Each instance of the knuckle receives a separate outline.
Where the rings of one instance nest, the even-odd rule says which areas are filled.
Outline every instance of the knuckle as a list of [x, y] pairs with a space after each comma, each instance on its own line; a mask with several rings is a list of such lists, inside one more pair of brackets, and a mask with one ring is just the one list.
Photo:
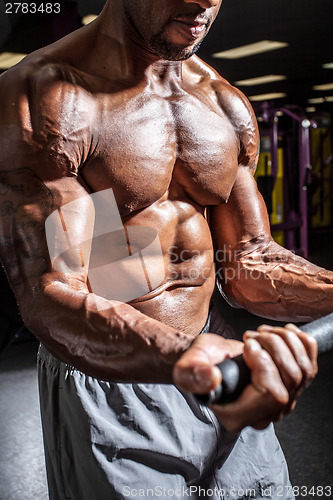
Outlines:
[[300, 366], [302, 370], [303, 374], [303, 376], [307, 379], [313, 379], [316, 375], [318, 371], [318, 369], [317, 365], [313, 365], [310, 361], [309, 359], [305, 358], [301, 364], [300, 362]]
[[[253, 377], [256, 377], [257, 381], [261, 381], [265, 384], [266, 379], [271, 375], [274, 369], [273, 365], [272, 360], [267, 357], [266, 358], [266, 355], [261, 357], [257, 364], [253, 369], [252, 371]], [[258, 384], [261, 385], [263, 384]]]
[[294, 387], [298, 387], [302, 382], [303, 378], [303, 373], [301, 369], [299, 368], [295, 368], [292, 373], [289, 374], [290, 381], [291, 383]]
[[268, 335], [267, 334], [266, 341], [268, 345], [270, 345], [271, 348], [276, 349], [280, 346], [283, 341], [277, 332], [275, 332]]
[[268, 352], [263, 351], [259, 354], [256, 365], [253, 370], [253, 374], [257, 377], [258, 381], [262, 381], [264, 387], [265, 386], [266, 380], [271, 378], [271, 376], [276, 374], [276, 366], [272, 358]]
[[318, 349], [318, 344], [316, 339], [312, 336], [308, 334], [306, 340], [309, 346], [313, 350], [317, 351]]
[[277, 414], [283, 411], [288, 404], [290, 400], [290, 398], [289, 393], [285, 387], [285, 386], [281, 385], [278, 389], [278, 390], [275, 388], [274, 392], [270, 392], [269, 395], [269, 399], [267, 403], [267, 407], [270, 408], [270, 413], [273, 414]]
[[275, 403], [276, 409], [278, 411], [282, 411], [289, 402], [290, 400], [290, 396], [288, 391], [286, 387], [282, 384], [281, 384], [278, 389], [275, 390], [273, 395]]
[[305, 368], [305, 373], [304, 375], [306, 379], [310, 381], [314, 379], [316, 376], [318, 372], [318, 367], [316, 366], [312, 366], [306, 369]]
[[284, 328], [287, 329], [291, 330], [295, 332], [296, 331], [298, 331], [298, 329], [296, 325], [292, 323], [288, 323], [286, 324], [285, 324]]
[[281, 409], [283, 409], [289, 402], [289, 394], [286, 389], [286, 391], [281, 391], [281, 393], [276, 395], [275, 397], [278, 404], [280, 405]]
[[261, 369], [266, 369], [273, 364], [272, 358], [268, 352], [264, 350], [258, 352], [258, 359], [257, 357], [258, 363]]

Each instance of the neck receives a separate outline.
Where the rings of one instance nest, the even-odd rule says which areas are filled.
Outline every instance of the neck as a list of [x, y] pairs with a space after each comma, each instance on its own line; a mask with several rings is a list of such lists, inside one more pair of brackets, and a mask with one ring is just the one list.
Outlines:
[[149, 76], [163, 80], [181, 76], [181, 61], [167, 61], [158, 56], [138, 32], [131, 22], [126, 13], [124, 7], [123, 0], [114, 0], [111, 2], [107, 2], [102, 12], [91, 28], [95, 30], [95, 36], [94, 59], [92, 63], [95, 69], [106, 78], [114, 79], [118, 79], [137, 82]]

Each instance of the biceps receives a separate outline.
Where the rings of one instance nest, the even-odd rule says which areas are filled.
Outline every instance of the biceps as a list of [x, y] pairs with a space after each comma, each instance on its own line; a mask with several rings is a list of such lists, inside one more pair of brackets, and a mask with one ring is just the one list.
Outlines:
[[233, 248], [237, 246], [243, 247], [247, 242], [253, 241], [259, 238], [271, 238], [269, 219], [264, 201], [250, 172], [243, 167], [239, 167], [235, 183], [228, 201], [225, 205], [216, 206], [211, 208], [211, 230], [215, 246], [220, 249], [225, 248]]
[[47, 247], [52, 267], [55, 271], [65, 274], [80, 274], [86, 279], [88, 270], [94, 227], [94, 206], [88, 193], [81, 197], [69, 202], [53, 211], [47, 218], [45, 222], [45, 227]]

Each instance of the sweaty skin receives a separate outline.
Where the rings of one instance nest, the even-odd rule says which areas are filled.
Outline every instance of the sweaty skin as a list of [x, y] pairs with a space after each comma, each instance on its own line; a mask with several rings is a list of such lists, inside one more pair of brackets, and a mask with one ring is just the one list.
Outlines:
[[[253, 178], [258, 154], [258, 130], [252, 108], [244, 96], [192, 53], [204, 37], [218, 12], [221, 0], [110, 0], [96, 21], [53, 44], [32, 54], [0, 78], [1, 113], [0, 166], [1, 258], [17, 298], [24, 321], [53, 355], [88, 374], [105, 380], [116, 381], [176, 383], [187, 391], [206, 392], [221, 382], [214, 364], [243, 350], [243, 344], [210, 334], [197, 337], [205, 324], [215, 283], [214, 244], [216, 255], [218, 280], [230, 302], [264, 316], [289, 320], [309, 320], [331, 312], [333, 304], [333, 273], [316, 267], [275, 244], [270, 234], [267, 212]], [[45, 236], [45, 220], [53, 212], [88, 193], [104, 190], [112, 187], [124, 226], [149, 226], [158, 232], [162, 250], [165, 279], [157, 288], [128, 304], [104, 299], [91, 292], [87, 280], [87, 268], [74, 251], [55, 267], [51, 263]], [[284, 329], [263, 328], [262, 333], [248, 334], [244, 356], [253, 373], [253, 384], [237, 402], [215, 411], [234, 431], [246, 425], [263, 426], [290, 410], [299, 391], [316, 374], [316, 344], [292, 325]], [[90, 238], [89, 207], [83, 203], [75, 215], [74, 232], [78, 242]], [[281, 361], [281, 352], [289, 354], [289, 366]], [[260, 272], [260, 279], [251, 279], [251, 270]]]

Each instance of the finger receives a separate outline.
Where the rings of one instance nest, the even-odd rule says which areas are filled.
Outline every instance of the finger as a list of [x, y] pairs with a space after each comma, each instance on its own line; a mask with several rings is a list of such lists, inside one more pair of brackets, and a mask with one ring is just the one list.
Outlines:
[[279, 336], [288, 347], [296, 362], [299, 370], [301, 371], [302, 377], [300, 383], [298, 382], [294, 364], [290, 361], [290, 357], [285, 353], [282, 358], [285, 362], [279, 363], [276, 361], [279, 366], [283, 379], [289, 391], [290, 398], [289, 402], [284, 411], [284, 415], [293, 410], [295, 401], [303, 391], [311, 382], [315, 376], [318, 370], [317, 363], [317, 345], [316, 341], [293, 324], [289, 324], [284, 327], [273, 327], [266, 325], [259, 326], [260, 335], [266, 334], [272, 343], [275, 337], [275, 343], [278, 343], [277, 339]]
[[206, 333], [203, 335], [198, 335], [192, 343], [190, 347], [182, 356], [182, 360], [190, 361], [196, 359], [215, 365], [223, 361], [228, 357], [234, 357], [243, 352], [244, 345], [243, 342], [224, 338], [216, 334]]
[[273, 397], [269, 392], [265, 393], [258, 392], [252, 385], [248, 385], [245, 389], [240, 397], [235, 401], [226, 405], [211, 405], [210, 407], [222, 424], [231, 432], [238, 433], [247, 426], [251, 426], [257, 429], [265, 429], [271, 422], [275, 422], [281, 418], [281, 405]]
[[290, 323], [285, 325], [285, 328], [292, 331], [297, 334], [297, 336], [301, 339], [309, 357], [317, 373], [318, 369], [317, 361], [318, 357], [318, 343], [314, 337], [306, 333], [295, 325]]
[[[253, 349], [258, 350], [258, 344], [262, 350], [262, 346], [253, 338], [248, 337], [245, 342], [244, 358], [252, 369], [252, 385], [260, 392], [269, 391], [279, 409], [269, 414], [268, 419], [258, 420], [258, 429], [266, 427], [270, 421], [277, 421], [285, 415], [292, 411], [292, 407], [297, 388], [295, 389], [292, 384], [293, 382], [291, 376], [282, 376], [279, 366], [276, 359], [273, 360], [269, 352], [265, 350], [261, 353], [260, 365], [257, 358], [253, 364], [249, 355]], [[297, 382], [302, 379], [302, 375], [290, 353], [288, 359], [288, 355], [282, 363], [289, 362], [294, 364], [293, 368], [288, 368], [294, 371], [293, 376], [298, 378]]]
[[317, 370], [317, 348], [316, 341], [304, 332], [300, 330], [294, 325], [289, 324], [287, 327], [271, 327], [264, 325], [258, 328], [261, 334], [264, 332], [277, 335], [283, 339], [292, 353], [304, 376], [312, 376], [312, 372]]
[[254, 339], [248, 338], [245, 343], [243, 358], [251, 370], [251, 375], [252, 383], [248, 385], [237, 400], [231, 403], [224, 405], [212, 405], [211, 408], [215, 413], [223, 425], [232, 432], [238, 432], [243, 428], [249, 425], [257, 429], [262, 429], [268, 426], [270, 422], [279, 420], [284, 413], [291, 410], [289, 403], [289, 394], [280, 376], [279, 371], [268, 352], [263, 349], [259, 342]]
[[293, 354], [284, 340], [279, 336], [271, 333], [266, 333], [262, 330], [261, 333], [248, 331], [244, 334], [244, 339], [254, 339], [269, 353], [275, 364], [278, 370], [282, 380], [289, 393], [291, 399], [299, 388], [303, 380], [303, 374]]
[[240, 432], [240, 430], [249, 425], [257, 429], [264, 429], [272, 422], [279, 420], [284, 413], [289, 400], [289, 394], [282, 381], [278, 370], [268, 352], [262, 349], [261, 345], [254, 339], [246, 339], [243, 357], [245, 361], [251, 370], [252, 384], [246, 387], [239, 398], [234, 402], [224, 405], [212, 405], [211, 408], [224, 426], [229, 430], [233, 432]]
[[314, 337], [304, 332], [295, 325], [291, 324], [287, 324], [284, 328], [295, 333], [302, 343], [305, 349], [311, 364], [307, 367], [300, 365], [302, 369], [303, 375], [303, 380], [298, 392], [296, 394], [296, 398], [300, 395], [304, 389], [308, 387], [317, 374], [318, 372], [318, 365], [317, 361], [318, 357], [318, 346], [317, 342]]
[[318, 349], [317, 343], [315, 339], [301, 330], [293, 324], [289, 324], [284, 327], [270, 327], [266, 325], [263, 325], [257, 329], [262, 333], [266, 331], [280, 336], [288, 346], [303, 374], [303, 378], [301, 386], [304, 387], [308, 385], [314, 378], [318, 371], [317, 361]]
[[263, 393], [269, 392], [274, 399], [281, 405], [281, 408], [289, 402], [289, 395], [280, 375], [279, 371], [270, 354], [262, 348], [261, 344], [253, 338], [246, 338], [245, 340], [243, 357], [247, 365], [251, 371], [251, 383], [258, 392]]
[[201, 394], [205, 394], [216, 388], [222, 381], [222, 375], [220, 370], [215, 365], [209, 364], [204, 355], [201, 358], [197, 356], [192, 358], [190, 355], [185, 358], [181, 358], [174, 366], [173, 371], [173, 378], [174, 384], [183, 390], [189, 392]]
[[181, 357], [176, 363], [173, 370], [173, 380], [175, 384], [185, 391], [201, 394], [207, 393], [211, 390], [216, 388], [221, 382], [222, 378], [221, 372], [215, 365], [229, 357], [239, 354], [243, 349], [243, 344], [240, 342], [226, 339], [214, 334], [206, 334], [196, 338], [190, 347]]
[[284, 328], [280, 327], [275, 327], [268, 325], [262, 325], [258, 327], [258, 331], [269, 331], [278, 333], [280, 331], [282, 334], [285, 333], [285, 329], [294, 333], [299, 337], [303, 344], [305, 348], [312, 363], [315, 365], [317, 364], [318, 346], [317, 342], [314, 337], [306, 333], [299, 328], [295, 324], [289, 323], [284, 326]]
[[206, 394], [215, 389], [221, 384], [222, 380], [221, 371], [216, 366], [208, 365], [198, 365], [195, 367], [184, 367], [176, 364], [173, 370], [173, 376], [174, 384], [183, 390], [187, 392], [201, 394]]

